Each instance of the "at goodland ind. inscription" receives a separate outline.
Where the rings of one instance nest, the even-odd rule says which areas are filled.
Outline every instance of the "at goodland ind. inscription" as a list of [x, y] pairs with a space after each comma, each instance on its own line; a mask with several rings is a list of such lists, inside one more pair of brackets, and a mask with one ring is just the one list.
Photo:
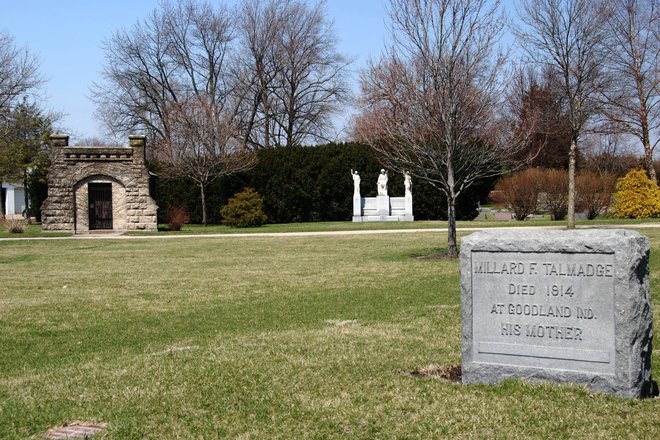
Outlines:
[[615, 374], [614, 309], [614, 253], [493, 252], [473, 250], [471, 254], [473, 320], [473, 350], [474, 362], [592, 372], [603, 374]]

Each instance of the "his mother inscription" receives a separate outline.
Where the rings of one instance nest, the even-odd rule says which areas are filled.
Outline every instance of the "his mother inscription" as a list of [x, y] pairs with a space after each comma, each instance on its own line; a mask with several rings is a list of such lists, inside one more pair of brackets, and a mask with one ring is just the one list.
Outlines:
[[512, 377], [584, 384], [593, 390], [628, 397], [641, 397], [653, 391], [650, 373], [651, 345], [651, 310], [647, 270], [649, 247], [648, 239], [634, 232], [618, 230], [558, 231], [514, 231], [492, 230], [474, 234], [462, 240], [461, 251], [461, 276], [463, 328], [463, 383], [495, 382]]

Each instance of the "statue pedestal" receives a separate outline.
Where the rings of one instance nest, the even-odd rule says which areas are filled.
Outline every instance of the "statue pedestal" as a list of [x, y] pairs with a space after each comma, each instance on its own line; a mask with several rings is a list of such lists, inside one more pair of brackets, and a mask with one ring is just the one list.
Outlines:
[[410, 194], [405, 196], [405, 207], [404, 209], [405, 215], [410, 216], [412, 217], [413, 213], [413, 204], [412, 195]]
[[362, 222], [362, 210], [363, 198], [359, 195], [361, 194], [354, 194], [353, 201], [353, 222]]
[[377, 215], [382, 216], [389, 216], [390, 214], [390, 197], [388, 196], [377, 196], [376, 201], [376, 203]]
[[408, 197], [394, 197], [384, 196], [361, 198], [354, 197], [353, 204], [353, 222], [391, 221], [414, 221], [414, 217], [412, 213], [412, 196]]
[[353, 216], [361, 216], [362, 214], [362, 199], [360, 195], [361, 194], [354, 194], [353, 201]]

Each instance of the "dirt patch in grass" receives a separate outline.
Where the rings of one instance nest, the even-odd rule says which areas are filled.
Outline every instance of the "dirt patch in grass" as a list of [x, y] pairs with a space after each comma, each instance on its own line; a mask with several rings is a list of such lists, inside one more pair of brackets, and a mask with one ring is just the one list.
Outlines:
[[353, 325], [357, 325], [359, 321], [355, 320], [325, 320], [324, 322], [329, 325], [339, 327], [341, 327]]
[[73, 421], [60, 426], [49, 429], [45, 434], [46, 438], [51, 439], [83, 438], [87, 439], [107, 429], [107, 425], [100, 423], [88, 423], [77, 421]]
[[452, 364], [443, 366], [431, 365], [410, 371], [402, 371], [401, 373], [406, 376], [418, 378], [430, 377], [433, 378], [441, 379], [456, 383], [461, 383], [462, 372], [460, 364]]

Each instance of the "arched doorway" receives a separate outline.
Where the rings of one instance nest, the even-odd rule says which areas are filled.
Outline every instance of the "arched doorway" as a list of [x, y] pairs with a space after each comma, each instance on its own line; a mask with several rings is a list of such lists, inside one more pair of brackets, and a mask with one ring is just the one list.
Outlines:
[[89, 230], [109, 230], [113, 229], [113, 216], [112, 193], [112, 183], [94, 183], [90, 182], [88, 189], [88, 208]]
[[75, 228], [76, 232], [111, 230], [125, 230], [127, 221], [126, 192], [125, 185], [117, 179], [104, 175], [93, 175], [80, 180], [74, 186], [75, 212]]

